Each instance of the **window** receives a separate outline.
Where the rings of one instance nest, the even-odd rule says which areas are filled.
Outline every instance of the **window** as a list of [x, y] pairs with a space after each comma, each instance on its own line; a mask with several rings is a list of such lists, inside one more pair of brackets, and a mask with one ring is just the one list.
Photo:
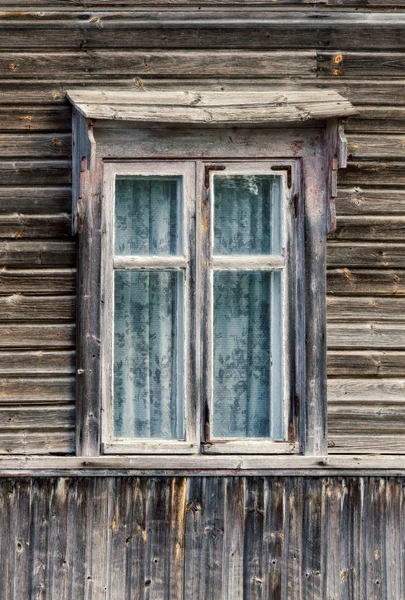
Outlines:
[[[212, 92], [197, 97], [167, 92], [146, 93], [70, 92], [74, 107], [74, 228], [79, 234], [77, 454], [82, 455], [114, 454], [171, 456], [180, 455], [199, 455], [182, 463], [194, 468], [233, 465], [228, 455], [255, 457], [279, 453], [315, 455], [326, 454], [326, 309], [325, 305], [326, 235], [332, 225], [337, 166], [345, 166], [345, 142], [338, 117], [354, 112], [350, 104], [333, 91], [279, 97], [270, 92], [226, 95]], [[206, 115], [201, 105], [210, 106], [210, 127]], [[159, 467], [159, 457], [147, 463]]]
[[[198, 452], [200, 441], [204, 452], [252, 453], [282, 450], [282, 440], [289, 452], [294, 446], [290, 408], [290, 362], [288, 343], [294, 332], [293, 314], [289, 314], [287, 298], [291, 295], [290, 305], [295, 306], [295, 227], [292, 176], [294, 162], [281, 166], [269, 161], [223, 162], [216, 164], [201, 161], [169, 162], [156, 161], [105, 165], [106, 190], [103, 207], [105, 237], [102, 258], [104, 301], [102, 328], [103, 366], [104, 450], [143, 453], [179, 453]], [[201, 419], [203, 423], [201, 440], [198, 424]]]

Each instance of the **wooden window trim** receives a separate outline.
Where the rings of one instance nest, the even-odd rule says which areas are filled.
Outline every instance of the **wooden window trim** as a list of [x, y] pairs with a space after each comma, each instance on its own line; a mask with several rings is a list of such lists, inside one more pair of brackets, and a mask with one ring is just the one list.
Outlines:
[[[300, 420], [299, 451], [305, 457], [325, 457], [327, 453], [326, 404], [326, 298], [325, 290], [326, 260], [326, 235], [334, 226], [333, 211], [337, 168], [345, 166], [346, 146], [338, 116], [355, 112], [345, 100], [341, 110], [336, 98], [332, 102], [331, 119], [327, 115], [330, 109], [326, 106], [320, 120], [310, 115], [311, 123], [299, 128], [270, 116], [268, 126], [247, 129], [246, 124], [260, 124], [249, 120], [249, 110], [244, 109], [239, 112], [232, 129], [227, 128], [227, 118], [209, 127], [199, 121], [185, 125], [167, 118], [163, 125], [161, 111], [159, 128], [142, 121], [142, 110], [129, 118], [137, 122], [126, 129], [104, 115], [98, 123], [85, 114], [77, 104], [74, 113], [74, 180], [73, 191], [74, 227], [79, 231], [78, 299], [78, 326], [77, 456], [97, 458], [100, 454], [100, 328], [99, 305], [101, 278], [100, 268], [102, 185], [103, 168], [107, 163], [143, 160], [201, 159], [201, 143], [207, 162], [250, 158], [280, 161], [279, 166], [290, 160], [298, 160], [302, 176], [294, 201], [294, 208], [303, 225], [297, 236], [297, 244], [304, 249], [303, 261], [298, 268], [298, 276], [304, 284], [297, 315], [303, 353], [298, 370], [298, 384], [302, 395], [297, 394], [294, 400]], [[192, 461], [180, 456], [171, 458], [173, 469], [198, 469], [197, 463], [204, 469], [211, 465], [216, 469], [245, 469], [255, 464], [270, 468], [275, 458], [257, 453], [243, 459], [243, 455], [195, 456]], [[151, 469], [159, 469], [164, 457], [144, 457]], [[285, 468], [285, 463], [275, 460], [276, 468]], [[239, 98], [233, 97], [232, 101], [237, 103]], [[293, 456], [284, 459], [295, 461]], [[122, 464], [128, 463], [122, 456]], [[235, 468], [234, 459], [239, 461]]]

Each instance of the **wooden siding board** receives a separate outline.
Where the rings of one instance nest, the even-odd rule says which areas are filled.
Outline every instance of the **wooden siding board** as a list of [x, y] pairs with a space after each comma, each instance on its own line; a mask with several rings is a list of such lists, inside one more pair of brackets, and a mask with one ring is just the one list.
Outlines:
[[[124, 567], [118, 582], [122, 597], [147, 600], [153, 584], [140, 575], [137, 586], [127, 577], [123, 558], [130, 557], [128, 539], [141, 541], [141, 559], [144, 547], [144, 532], [164, 531], [167, 526], [161, 520], [181, 527], [189, 498], [182, 492], [176, 517], [172, 512], [172, 506], [164, 488], [184, 489], [184, 478], [153, 480], [127, 477], [97, 478], [3, 479], [1, 487], [3, 529], [0, 544], [0, 559], [5, 568], [3, 574], [15, 569], [15, 578], [5, 579], [5, 598], [20, 598], [23, 590], [37, 598], [72, 600], [77, 597], [114, 599], [118, 593], [117, 587], [106, 593], [106, 582], [119, 566]], [[229, 502], [240, 505], [236, 514], [237, 524], [244, 524], [244, 545], [252, 543], [253, 554], [242, 553], [243, 560], [254, 556], [260, 545], [271, 547], [272, 540], [286, 548], [278, 555], [280, 571], [288, 577], [288, 586], [271, 597], [292, 600], [331, 598], [338, 600], [361, 600], [365, 598], [398, 600], [402, 591], [403, 557], [402, 527], [399, 523], [403, 512], [403, 478], [391, 477], [270, 478], [242, 477], [229, 482], [235, 495]], [[212, 566], [199, 539], [204, 536], [205, 520], [199, 520], [197, 511], [197, 521], [187, 519], [185, 534], [195, 545], [196, 556], [184, 555], [185, 561], [198, 559], [200, 571], [207, 572]], [[165, 502], [151, 512], [145, 511], [147, 496], [154, 493]], [[167, 567], [171, 548], [157, 547], [158, 557]], [[232, 600], [230, 595], [223, 595], [223, 588], [215, 588], [209, 600]], [[265, 597], [248, 586], [243, 595], [249, 600]], [[106, 553], [106, 545], [112, 534], [111, 524], [116, 514], [120, 518], [114, 522], [116, 539]], [[197, 477], [194, 497], [200, 497], [202, 479]], [[224, 515], [227, 505], [227, 501], [218, 505], [218, 515]], [[196, 579], [201, 583], [195, 587], [201, 595], [203, 579]], [[166, 590], [160, 598], [169, 598]]]

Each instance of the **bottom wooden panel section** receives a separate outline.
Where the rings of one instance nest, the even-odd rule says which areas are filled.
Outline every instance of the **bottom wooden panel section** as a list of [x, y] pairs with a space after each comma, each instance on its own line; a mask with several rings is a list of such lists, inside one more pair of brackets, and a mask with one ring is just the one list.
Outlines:
[[193, 477], [88, 477], [60, 478], [0, 478], [0, 571], [2, 575], [2, 600], [25, 600], [39, 598], [54, 600], [76, 600], [83, 598], [97, 600], [299, 600], [379, 600], [404, 598], [404, 479], [391, 477]]

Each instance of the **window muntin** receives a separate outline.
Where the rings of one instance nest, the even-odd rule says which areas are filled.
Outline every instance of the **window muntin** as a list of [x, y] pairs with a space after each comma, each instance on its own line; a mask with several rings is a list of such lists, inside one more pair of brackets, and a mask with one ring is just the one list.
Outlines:
[[[107, 337], [114, 371], [103, 373], [103, 448], [106, 453], [194, 453], [200, 449], [209, 453], [291, 452], [295, 446], [285, 440], [289, 422], [288, 379], [284, 375], [288, 367], [285, 297], [287, 284], [286, 233], [291, 214], [291, 191], [286, 184], [286, 172], [272, 172], [274, 161], [229, 162], [221, 166], [226, 172], [214, 173], [220, 183], [223, 202], [229, 187], [236, 189], [242, 184], [246, 188], [237, 208], [246, 217], [253, 215], [259, 234], [246, 239], [246, 224], [236, 218], [228, 233], [218, 217], [221, 195], [215, 209], [215, 194], [208, 193], [209, 201], [200, 205], [201, 191], [205, 187], [200, 168], [210, 169], [210, 165], [194, 161], [165, 163], [158, 161], [105, 165], [106, 198], [104, 204], [104, 221], [103, 268], [105, 284], [103, 339]], [[222, 404], [229, 417], [215, 422], [221, 402], [220, 389], [213, 390], [214, 361], [221, 358], [221, 345], [213, 352], [214, 331], [215, 281], [219, 290], [225, 277], [231, 280], [224, 285], [228, 294], [247, 282], [252, 287], [250, 338], [259, 337], [259, 343], [253, 344], [255, 358], [245, 355], [245, 379], [250, 376], [251, 396], [256, 385], [255, 410], [247, 410], [243, 427], [230, 428], [229, 423], [235, 412], [235, 403]], [[155, 314], [167, 335], [159, 338], [155, 346], [140, 341], [154, 325], [149, 318]], [[150, 367], [150, 359], [156, 363], [162, 360], [162, 345], [172, 350], [160, 387], [151, 385], [163, 372]], [[137, 302], [158, 280], [165, 281], [164, 292], [154, 294], [151, 303]], [[159, 218], [159, 209], [151, 214], [150, 207], [153, 202], [163, 205], [165, 218]], [[202, 357], [203, 395], [199, 395], [198, 376]], [[198, 209], [196, 246], [193, 217], [196, 203]], [[121, 195], [125, 195], [126, 210], [115, 206]], [[143, 198], [149, 218], [144, 218], [138, 199]], [[245, 227], [234, 237], [232, 227], [239, 222]], [[203, 420], [203, 435], [197, 435], [200, 413]], [[222, 301], [224, 318], [231, 302]], [[229, 237], [218, 241], [218, 228]], [[222, 211], [225, 224], [230, 213], [228, 209]], [[199, 341], [201, 323], [203, 327], [201, 352]], [[261, 219], [255, 218], [259, 200]], [[132, 234], [138, 229], [142, 244]], [[143, 372], [145, 381], [133, 376]], [[168, 182], [165, 193], [159, 184]], [[207, 436], [207, 405], [210, 417]], [[115, 326], [110, 325], [115, 308]], [[259, 380], [251, 376], [261, 370]], [[149, 410], [148, 399], [152, 399], [153, 410]], [[131, 391], [125, 398], [124, 386]], [[221, 309], [218, 304], [218, 316], [221, 323]], [[123, 368], [122, 357], [130, 367]], [[256, 307], [262, 312], [257, 320]], [[204, 289], [202, 303], [198, 295]], [[215, 190], [215, 182], [211, 182], [211, 191]], [[207, 380], [211, 389], [207, 397]], [[269, 401], [277, 395], [277, 402]]]

